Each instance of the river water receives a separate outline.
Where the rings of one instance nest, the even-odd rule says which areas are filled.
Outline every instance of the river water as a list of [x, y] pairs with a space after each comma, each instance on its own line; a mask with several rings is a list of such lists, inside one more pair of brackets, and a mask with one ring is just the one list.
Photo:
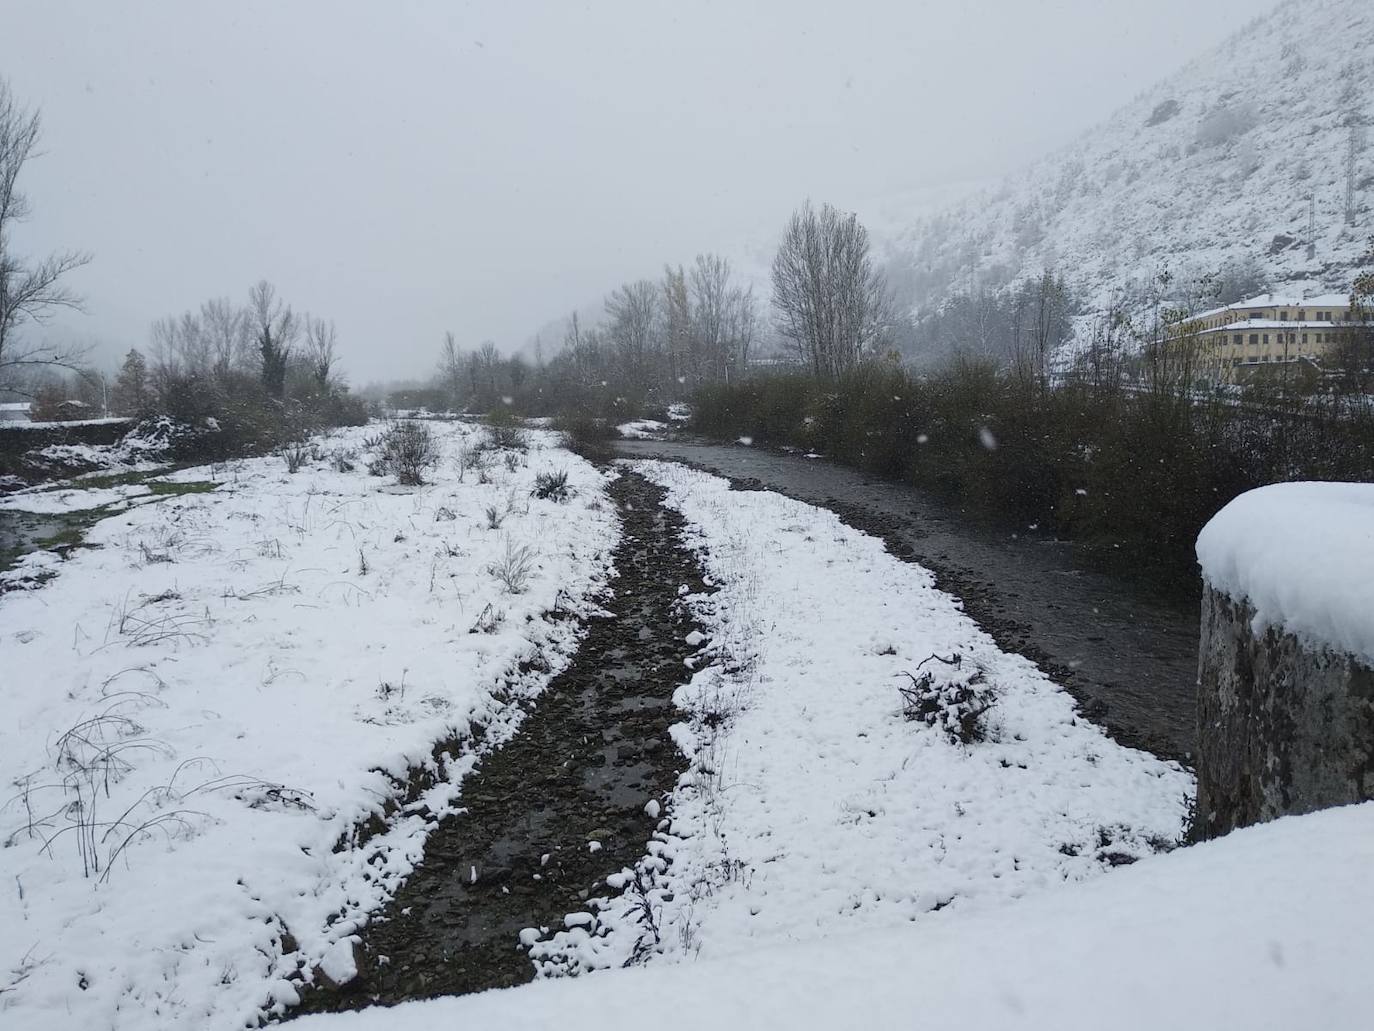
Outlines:
[[884, 537], [895, 555], [918, 562], [936, 575], [941, 588], [963, 599], [966, 611], [1007, 650], [1027, 655], [1075, 695], [1083, 713], [1122, 742], [1189, 763], [1196, 742], [1196, 689], [1199, 619], [1198, 606], [1184, 597], [1159, 597], [1147, 588], [1093, 569], [1081, 548], [1031, 530], [1016, 532], [965, 513], [959, 507], [909, 485], [884, 481], [832, 462], [735, 445], [674, 441], [619, 441], [622, 456], [683, 461], [734, 480], [737, 487], [771, 490], [833, 510], [854, 527]]

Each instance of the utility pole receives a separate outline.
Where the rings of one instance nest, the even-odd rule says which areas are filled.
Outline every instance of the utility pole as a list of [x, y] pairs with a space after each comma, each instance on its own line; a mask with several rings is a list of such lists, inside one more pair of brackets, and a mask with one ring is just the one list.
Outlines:
[[1349, 130], [1346, 172], [1345, 224], [1354, 227], [1356, 219], [1356, 183], [1359, 155], [1363, 142], [1363, 126], [1358, 120], [1352, 119]]
[[1306, 252], [1306, 257], [1309, 262], [1315, 258], [1316, 249], [1315, 228], [1315, 192], [1311, 192], [1309, 196], [1309, 221]]

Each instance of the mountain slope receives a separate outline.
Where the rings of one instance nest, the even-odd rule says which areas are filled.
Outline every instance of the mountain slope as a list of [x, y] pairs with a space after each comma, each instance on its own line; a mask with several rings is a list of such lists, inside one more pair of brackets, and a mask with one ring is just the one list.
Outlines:
[[[1211, 273], [1228, 277], [1237, 292], [1261, 283], [1288, 291], [1349, 289], [1351, 265], [1374, 234], [1374, 162], [1365, 127], [1374, 117], [1374, 4], [1367, 0], [1290, 0], [1145, 93], [1073, 144], [955, 207], [887, 234], [892, 274], [901, 302], [926, 312], [954, 293], [982, 288], [998, 289], [1051, 267], [1063, 274], [1086, 304], [1099, 308], [1134, 291], [1166, 266], [1179, 284]], [[1353, 224], [1347, 224], [1347, 185], [1353, 181]]]

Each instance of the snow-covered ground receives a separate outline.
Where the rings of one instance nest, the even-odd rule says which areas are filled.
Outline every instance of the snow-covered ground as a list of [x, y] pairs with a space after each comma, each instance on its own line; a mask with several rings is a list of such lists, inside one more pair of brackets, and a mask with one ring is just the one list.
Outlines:
[[1084, 884], [1060, 886], [1010, 905], [976, 913], [940, 912], [910, 926], [681, 964], [608, 972], [594, 977], [545, 981], [524, 988], [301, 1022], [302, 1031], [425, 1031], [442, 1028], [585, 1031], [701, 1028], [802, 1031], [853, 1028], [958, 1028], [970, 1031], [1157, 1031], [1161, 1028], [1352, 1031], [1369, 1026], [1368, 986], [1374, 951], [1367, 920], [1374, 906], [1374, 802], [1248, 828], [1223, 839], [1157, 857]]
[[640, 419], [620, 424], [616, 428], [621, 437], [628, 439], [661, 439], [669, 428], [665, 422], [649, 419]]
[[[509, 735], [518, 717], [517, 700], [541, 689], [575, 648], [577, 621], [543, 615], [587, 613], [606, 582], [618, 522], [602, 495], [604, 477], [543, 433], [531, 433], [530, 453], [492, 455], [486, 476], [469, 467], [460, 482], [457, 455], [482, 429], [453, 423], [433, 426], [443, 454], [428, 486], [411, 489], [368, 474], [365, 441], [378, 427], [343, 431], [321, 441], [320, 457], [292, 476], [278, 456], [183, 472], [176, 479], [215, 479], [220, 488], [137, 505], [100, 523], [43, 588], [0, 596], [0, 928], [0, 1026], [21, 1028], [239, 1028], [296, 993], [288, 978], [325, 957], [412, 867], [434, 814], [452, 804], [473, 752], [456, 745], [447, 781], [431, 788], [364, 845], [334, 850], [353, 828], [381, 812], [411, 768], [434, 767], [433, 745], [486, 727], [485, 748]], [[563, 504], [530, 496], [536, 473], [567, 469], [574, 496]], [[527, 564], [527, 583], [502, 585], [499, 572]], [[80, 504], [80, 498], [32, 494], [33, 504]], [[331, 456], [355, 454], [352, 471], [339, 471]]]
[[[970, 914], [1061, 883], [1098, 877], [1110, 867], [1169, 848], [1181, 835], [1193, 779], [1178, 766], [1113, 743], [1101, 729], [1077, 717], [1072, 699], [1026, 659], [1001, 652], [924, 569], [892, 557], [880, 541], [847, 527], [832, 513], [768, 492], [735, 491], [722, 479], [669, 463], [641, 462], [633, 467], [665, 486], [719, 592], [694, 601], [710, 634], [702, 653], [714, 663], [698, 672], [676, 699], [688, 716], [674, 731], [690, 762], [668, 807], [668, 821], [640, 869], [613, 875], [607, 897], [590, 902], [594, 924], [550, 929], [530, 949], [546, 974], [619, 965], [641, 951], [714, 957], [927, 918], [935, 909]], [[964, 707], [966, 728], [933, 704], [930, 726], [903, 710], [920, 707], [917, 689]]]
[[[683, 596], [707, 631], [676, 700], [684, 716], [672, 732], [686, 759], [675, 790], [648, 809], [662, 820], [646, 857], [561, 921], [520, 935], [547, 982], [522, 989], [313, 1021], [343, 1028], [745, 1026], [1185, 1027], [1356, 1027], [1373, 950], [1362, 927], [1373, 900], [1374, 806], [1282, 821], [1200, 847], [1171, 850], [1183, 831], [1194, 781], [1180, 766], [1119, 745], [1077, 715], [1070, 697], [1026, 659], [1004, 653], [919, 566], [901, 561], [827, 511], [672, 464], [645, 460], [630, 467], [664, 486], [715, 593]], [[574, 621], [542, 618], [552, 609], [585, 615], [607, 584], [618, 524], [603, 496], [604, 476], [536, 431], [530, 453], [495, 456], [483, 477], [463, 460], [480, 428], [435, 425], [445, 456], [427, 488], [401, 488], [366, 474], [367, 453], [341, 472], [330, 456], [361, 451], [375, 428], [342, 432], [321, 443], [319, 458], [293, 476], [278, 457], [174, 474], [175, 480], [218, 479], [218, 491], [153, 501], [132, 495], [42, 589], [0, 597], [0, 773], [14, 790], [1, 812], [0, 972], [0, 1020], [24, 1027], [239, 1027], [295, 997], [301, 969], [347, 975], [354, 932], [415, 864], [434, 814], [460, 803], [470, 727], [485, 726], [485, 748], [514, 732], [520, 699], [540, 690], [576, 647]], [[456, 740], [446, 773], [364, 842], [334, 848], [394, 798], [408, 771], [434, 768], [433, 744]], [[536, 473], [567, 468], [574, 495], [565, 505], [530, 497]], [[497, 572], [530, 546], [533, 567], [523, 592], [501, 586]], [[632, 962], [650, 968], [558, 979]]]

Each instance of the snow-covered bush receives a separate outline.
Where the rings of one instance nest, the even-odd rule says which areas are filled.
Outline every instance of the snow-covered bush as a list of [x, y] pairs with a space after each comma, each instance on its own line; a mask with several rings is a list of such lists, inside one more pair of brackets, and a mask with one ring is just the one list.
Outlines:
[[903, 699], [903, 713], [906, 718], [943, 731], [951, 743], [972, 744], [986, 739], [987, 731], [984, 716], [996, 701], [995, 691], [986, 681], [982, 669], [963, 672], [963, 656], [955, 652], [949, 659], [933, 654], [917, 666], [918, 671], [931, 662], [943, 663], [944, 669], [933, 667], [917, 674], [903, 672], [912, 685], [899, 689]]

